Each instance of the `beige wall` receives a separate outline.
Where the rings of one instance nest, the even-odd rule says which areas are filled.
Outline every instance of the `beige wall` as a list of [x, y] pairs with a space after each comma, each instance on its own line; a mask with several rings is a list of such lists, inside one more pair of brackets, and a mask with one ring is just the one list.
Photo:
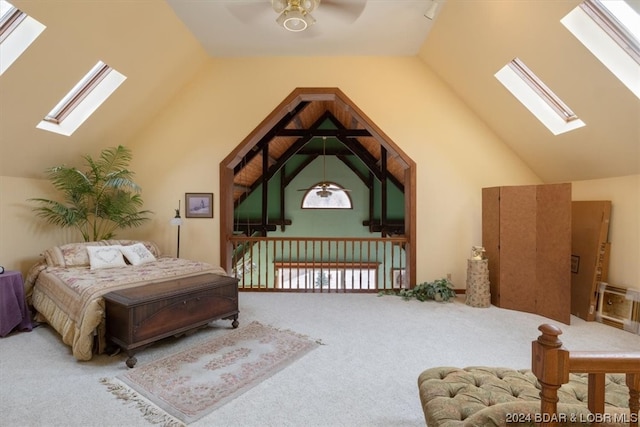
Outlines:
[[81, 239], [80, 235], [72, 230], [64, 230], [49, 225], [36, 219], [30, 208], [36, 205], [26, 201], [30, 198], [56, 198], [52, 187], [48, 181], [0, 176], [0, 265], [11, 270], [21, 270], [25, 276], [30, 267], [40, 259], [39, 254], [48, 247]]
[[[180, 199], [184, 205], [184, 192], [214, 192], [214, 219], [186, 219], [181, 231], [181, 256], [217, 263], [219, 259], [219, 162], [296, 87], [338, 87], [350, 98], [417, 163], [418, 267], [417, 276], [419, 283], [452, 273], [455, 286], [465, 288], [466, 262], [471, 245], [481, 244], [481, 187], [540, 183], [539, 179], [416, 58], [280, 58], [212, 60], [133, 141], [124, 142], [134, 150], [132, 167], [143, 190], [145, 207], [155, 212], [153, 220], [138, 230], [120, 232], [117, 237], [153, 239], [167, 253], [174, 253], [177, 229], [168, 224]], [[45, 181], [0, 176], [0, 261], [8, 268], [26, 270], [45, 247], [75, 240], [75, 235], [35, 223], [27, 198], [47, 196], [52, 187]], [[640, 236], [638, 229], [638, 176], [573, 183], [574, 199], [611, 199], [614, 205], [611, 238], [613, 243], [609, 279], [617, 284], [638, 287], [637, 261]]]
[[610, 200], [612, 204], [611, 220], [609, 230], [609, 240], [611, 244], [611, 253], [608, 282], [614, 285], [640, 290], [640, 175], [629, 176], [607, 179], [597, 180], [579, 181], [572, 183], [572, 200]]
[[184, 192], [211, 192], [215, 194], [214, 219], [186, 219], [181, 231], [181, 255], [219, 263], [219, 164], [295, 87], [339, 87], [377, 125], [417, 163], [418, 281], [432, 280], [451, 272], [456, 287], [465, 288], [466, 262], [471, 246], [481, 244], [481, 187], [540, 183], [539, 179], [481, 122], [417, 58], [280, 58], [276, 59], [238, 59], [214, 60], [156, 119], [131, 145], [134, 151], [134, 169], [143, 188], [145, 201], [157, 213], [155, 222], [140, 233], [158, 241], [164, 249], [174, 251], [176, 230], [167, 224]]

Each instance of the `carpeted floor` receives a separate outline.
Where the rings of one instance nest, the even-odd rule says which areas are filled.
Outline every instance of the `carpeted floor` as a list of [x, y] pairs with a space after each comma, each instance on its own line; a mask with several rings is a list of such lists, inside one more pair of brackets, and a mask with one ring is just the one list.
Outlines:
[[[640, 351], [640, 336], [595, 322], [588, 322], [572, 317], [570, 326], [556, 323], [540, 316], [496, 308], [474, 308], [466, 306], [461, 299], [453, 303], [405, 301], [398, 297], [369, 294], [351, 294], [240, 293], [240, 321], [243, 326], [255, 321], [278, 328], [294, 330], [323, 344], [289, 366], [190, 426], [232, 426], [421, 427], [425, 425], [417, 390], [417, 376], [427, 367], [480, 365], [525, 368], [530, 366], [530, 344], [539, 334], [537, 327], [542, 323], [553, 323], [563, 330], [562, 340], [569, 350], [599, 350]], [[16, 333], [0, 340], [0, 401], [2, 425], [25, 426], [150, 426], [137, 408], [125, 405], [111, 394], [99, 380], [104, 377], [113, 378], [126, 372], [123, 353], [113, 357], [101, 355], [88, 362], [76, 362], [55, 333], [46, 327], [40, 327], [29, 333]], [[230, 331], [230, 321], [216, 321], [211, 327], [178, 340], [169, 340], [153, 345], [137, 355], [139, 365], [149, 363]]]

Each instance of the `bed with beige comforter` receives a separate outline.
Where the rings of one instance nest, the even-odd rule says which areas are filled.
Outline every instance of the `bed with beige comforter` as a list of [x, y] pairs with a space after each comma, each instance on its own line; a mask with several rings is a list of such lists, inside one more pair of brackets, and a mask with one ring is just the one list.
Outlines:
[[[209, 273], [227, 275], [222, 268], [203, 262], [185, 259], [162, 256], [154, 242], [140, 242], [128, 240], [104, 240], [106, 241], [75, 243], [49, 248], [43, 253], [44, 259], [30, 269], [25, 280], [25, 292], [28, 301], [35, 311], [34, 321], [47, 323], [60, 334], [63, 342], [71, 347], [73, 356], [78, 360], [90, 360], [94, 353], [103, 353], [106, 345], [105, 334], [105, 308], [103, 296], [112, 291], [157, 282]], [[125, 266], [110, 268], [93, 268], [87, 250], [87, 246], [127, 246], [141, 243], [153, 255], [152, 260], [134, 266], [127, 262]]]

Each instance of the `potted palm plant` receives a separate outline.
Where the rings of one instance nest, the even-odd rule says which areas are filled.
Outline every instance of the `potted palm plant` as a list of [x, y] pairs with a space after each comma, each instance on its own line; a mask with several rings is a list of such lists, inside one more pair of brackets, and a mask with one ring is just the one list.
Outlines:
[[134, 173], [127, 169], [132, 157], [131, 150], [121, 145], [116, 147], [105, 148], [97, 160], [88, 155], [83, 156], [86, 166], [85, 171], [63, 165], [49, 168], [45, 173], [55, 188], [62, 193], [63, 201], [35, 198], [29, 200], [39, 205], [33, 209], [39, 217], [51, 224], [63, 227], [70, 227], [78, 229], [86, 242], [113, 238], [117, 229], [136, 227], [148, 220], [149, 210], [141, 210], [143, 203], [140, 193], [141, 189], [133, 180]]

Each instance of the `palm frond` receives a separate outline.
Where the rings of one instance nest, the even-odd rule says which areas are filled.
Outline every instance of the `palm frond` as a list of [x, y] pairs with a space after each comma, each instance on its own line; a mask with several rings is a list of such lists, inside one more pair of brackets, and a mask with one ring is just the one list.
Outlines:
[[85, 240], [99, 240], [113, 237], [117, 229], [141, 226], [153, 212], [141, 209], [143, 202], [140, 195], [141, 189], [133, 179], [134, 173], [126, 168], [132, 157], [130, 149], [121, 146], [104, 149], [97, 160], [88, 155], [82, 156], [88, 169], [84, 172], [72, 167], [60, 166], [49, 168], [46, 173], [55, 189], [62, 193], [63, 202], [45, 199], [29, 199], [38, 205], [33, 209], [38, 217], [42, 218], [51, 224], [63, 227], [77, 227]]
[[129, 149], [121, 145], [105, 149], [101, 152], [100, 159], [97, 163], [105, 174], [113, 171], [125, 169], [128, 165], [132, 158], [132, 154]]

